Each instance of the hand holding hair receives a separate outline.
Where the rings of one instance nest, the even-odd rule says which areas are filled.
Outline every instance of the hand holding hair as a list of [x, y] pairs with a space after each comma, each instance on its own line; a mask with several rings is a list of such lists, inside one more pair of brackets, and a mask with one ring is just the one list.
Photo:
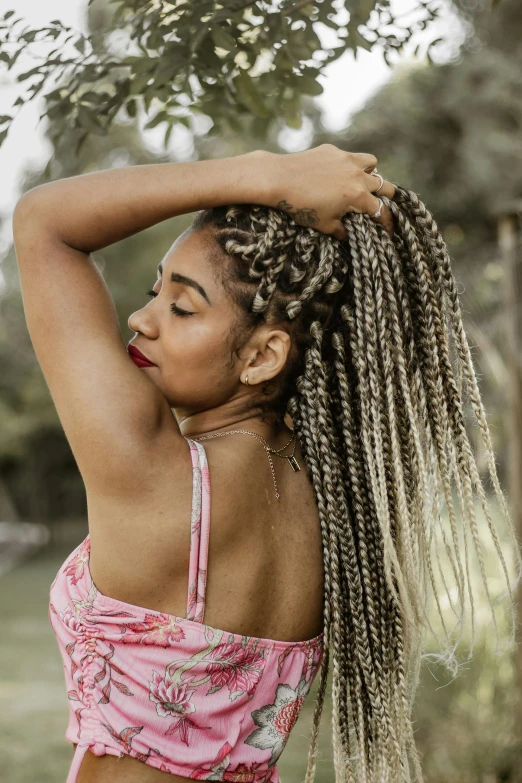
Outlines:
[[395, 185], [371, 173], [377, 164], [377, 159], [373, 154], [347, 152], [331, 144], [324, 144], [299, 153], [274, 154], [268, 164], [270, 173], [275, 177], [273, 201], [268, 205], [285, 211], [300, 225], [313, 228], [323, 233], [332, 235], [340, 240], [347, 240], [347, 233], [341, 219], [348, 212], [365, 213], [372, 217], [382, 203], [381, 215], [373, 218], [385, 227], [389, 235], [393, 237], [394, 225], [391, 209], [380, 201], [379, 196], [394, 197]]

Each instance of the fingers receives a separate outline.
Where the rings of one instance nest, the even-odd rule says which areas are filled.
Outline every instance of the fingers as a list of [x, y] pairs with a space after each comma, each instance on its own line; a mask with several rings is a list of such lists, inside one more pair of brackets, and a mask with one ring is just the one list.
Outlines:
[[[369, 190], [367, 204], [363, 211], [371, 217], [379, 208], [381, 204], [380, 197], [385, 196], [391, 199], [395, 194], [396, 189], [393, 183], [383, 179], [382, 184], [380, 178], [374, 174], [365, 175], [367, 185]], [[385, 228], [389, 235], [393, 238], [394, 232], [394, 224], [393, 215], [390, 209], [384, 204], [382, 204], [381, 213], [379, 217], [372, 218], [377, 222], [380, 222]]]
[[354, 163], [359, 166], [366, 171], [371, 170], [377, 166], [377, 158], [374, 154], [366, 153], [354, 152], [356, 153], [349, 153]]
[[[388, 206], [383, 203], [378, 196], [375, 196], [368, 192], [367, 205], [363, 210], [364, 213], [369, 215], [374, 220], [382, 224], [390, 236], [393, 237], [394, 231], [394, 222], [392, 213]], [[381, 208], [379, 217], [373, 217], [374, 213], [379, 209], [380, 206]]]
[[373, 193], [378, 190], [377, 196], [381, 196], [383, 195], [389, 198], [394, 198], [396, 188], [392, 183], [384, 179], [381, 187], [381, 179], [374, 174], [365, 174], [365, 182], [369, 191]]
[[344, 225], [341, 221], [336, 221], [335, 225], [331, 232], [333, 236], [337, 239], [341, 241], [348, 241], [348, 233]]

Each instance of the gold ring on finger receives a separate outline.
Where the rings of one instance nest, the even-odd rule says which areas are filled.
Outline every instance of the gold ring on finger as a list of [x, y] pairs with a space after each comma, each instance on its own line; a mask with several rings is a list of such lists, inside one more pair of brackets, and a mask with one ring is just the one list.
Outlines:
[[381, 215], [381, 211], [384, 204], [384, 203], [382, 199], [378, 197], [379, 203], [380, 201], [379, 206], [377, 210], [374, 214], [370, 215], [371, 218], [379, 218]]
[[379, 178], [381, 182], [379, 188], [373, 193], [376, 194], [379, 192], [383, 185], [384, 181], [383, 177], [378, 173], [376, 169], [374, 169], [371, 173], [372, 176], [375, 176]]

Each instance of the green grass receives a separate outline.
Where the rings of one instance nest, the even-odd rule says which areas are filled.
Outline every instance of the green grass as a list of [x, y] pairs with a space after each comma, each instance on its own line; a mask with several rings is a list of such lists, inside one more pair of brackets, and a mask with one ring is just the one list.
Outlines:
[[[0, 619], [2, 630], [0, 638], [0, 780], [5, 783], [58, 783], [65, 781], [72, 757], [72, 747], [64, 737], [69, 713], [62, 661], [54, 633], [48, 619], [49, 588], [62, 562], [76, 544], [64, 548], [47, 547], [0, 579]], [[304, 780], [317, 682], [317, 678], [279, 763], [282, 783], [297, 783]], [[325, 708], [316, 778], [318, 783], [325, 783], [334, 780], [329, 738], [330, 710]]]
[[72, 756], [71, 745], [64, 739], [68, 706], [62, 662], [54, 634], [48, 619], [48, 597], [50, 585], [66, 553], [46, 548], [32, 558], [2, 577], [0, 581], [0, 617], [2, 628], [0, 643], [0, 760], [1, 779], [7, 783], [34, 783], [37, 773], [38, 783], [55, 783], [65, 780]]

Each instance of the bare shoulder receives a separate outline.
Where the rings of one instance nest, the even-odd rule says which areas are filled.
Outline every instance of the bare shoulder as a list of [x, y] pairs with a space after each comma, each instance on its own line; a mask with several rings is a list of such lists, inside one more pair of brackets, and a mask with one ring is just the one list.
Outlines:
[[135, 482], [127, 481], [121, 492], [86, 488], [91, 546], [90, 565], [93, 581], [102, 593], [139, 605], [146, 600], [162, 594], [161, 586], [169, 584], [188, 567], [190, 540], [190, 525], [193, 489], [193, 469], [189, 442], [183, 437], [167, 431], [159, 438], [136, 446], [134, 466]]

